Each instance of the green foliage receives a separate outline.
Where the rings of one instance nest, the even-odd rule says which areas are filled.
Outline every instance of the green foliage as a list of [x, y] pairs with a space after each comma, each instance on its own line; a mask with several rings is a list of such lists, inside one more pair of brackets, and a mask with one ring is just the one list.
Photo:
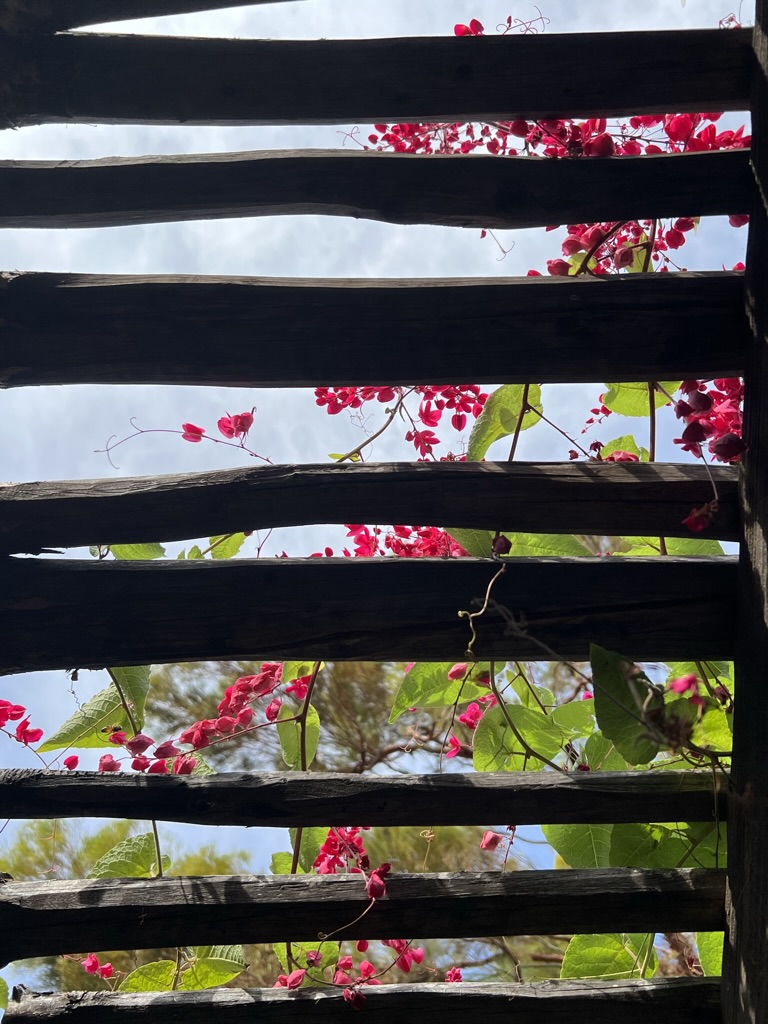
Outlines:
[[6, 1010], [8, 1002], [8, 997], [9, 993], [7, 984], [4, 979], [0, 976], [0, 1016]]
[[641, 462], [648, 462], [650, 458], [649, 450], [638, 445], [633, 435], [623, 435], [606, 443], [599, 452], [603, 459], [609, 455], [616, 451], [624, 451], [636, 455]]
[[121, 691], [129, 705], [138, 730], [143, 727], [145, 702], [149, 688], [150, 666], [133, 666], [108, 669], [114, 681], [89, 700], [38, 748], [39, 753], [64, 748], [100, 748], [113, 746], [109, 741], [109, 732], [102, 732], [115, 724], [132, 736], [133, 731], [121, 697]]
[[653, 948], [653, 935], [647, 934], [628, 935], [614, 934], [599, 934], [595, 935], [577, 935], [572, 938], [566, 950], [561, 971], [561, 979], [603, 978], [613, 980], [649, 977], [655, 972], [657, 963]]
[[696, 938], [700, 964], [705, 976], [719, 977], [722, 973], [722, 965], [724, 941], [724, 932], [698, 932]]
[[575, 536], [566, 534], [558, 535], [518, 533], [505, 534], [512, 544], [510, 556], [521, 557], [576, 557], [591, 554]]
[[492, 549], [494, 533], [490, 531], [465, 528], [445, 528], [447, 533], [466, 550], [468, 554], [474, 557], [491, 557], [493, 553]]
[[192, 947], [189, 963], [182, 973], [177, 988], [182, 991], [196, 991], [224, 985], [238, 977], [246, 968], [242, 945], [223, 945], [216, 946]]
[[469, 678], [448, 679], [448, 672], [453, 667], [453, 663], [420, 663], [414, 665], [405, 675], [396, 694], [389, 719], [392, 724], [411, 707], [430, 708], [451, 707], [460, 701], [467, 702], [488, 694], [488, 687], [479, 685], [473, 681], [481, 667], [477, 665], [467, 666], [471, 669]]
[[[277, 730], [282, 749], [284, 762], [290, 770], [302, 770], [301, 742], [302, 736], [302, 724], [294, 718], [296, 712], [284, 704], [280, 708], [277, 725]], [[307, 711], [306, 719], [303, 726], [306, 754], [306, 766], [308, 769], [314, 760], [318, 745], [320, 732], [320, 718], [315, 708], [310, 705]]]
[[[490, 395], [480, 416], [475, 422], [471, 432], [467, 450], [467, 461], [482, 460], [493, 443], [501, 438], [514, 434], [519, 421], [523, 403], [524, 385], [502, 385]], [[541, 397], [541, 388], [537, 385], [528, 385], [528, 405], [542, 412]], [[521, 430], [528, 429], [540, 421], [540, 417], [529, 408], [523, 416]]]
[[602, 868], [610, 866], [611, 825], [544, 825], [542, 829], [545, 839], [571, 868]]
[[127, 976], [119, 986], [119, 992], [157, 992], [172, 991], [177, 969], [176, 963], [171, 960], [163, 960], [142, 965]]
[[[283, 682], [288, 682], [306, 676], [311, 675], [314, 663], [310, 661], [287, 661], [283, 663], [282, 675], [281, 678]], [[320, 670], [324, 669], [324, 663], [320, 662]]]
[[[697, 556], [720, 555], [724, 553], [720, 541], [692, 537], [688, 538], [665, 538], [667, 553], [671, 556]], [[652, 557], [660, 554], [659, 537], [637, 538], [624, 538], [627, 544], [616, 553], [638, 557]]]
[[[498, 705], [491, 708], [484, 714], [475, 731], [473, 761], [475, 771], [507, 771], [536, 770], [542, 767], [541, 761], [535, 756], [526, 756], [526, 750], [515, 733], [516, 729], [531, 751], [543, 758], [550, 760], [559, 754], [566, 737], [553, 721], [538, 708], [534, 709], [515, 704], [506, 704], [503, 709]], [[507, 717], [512, 721], [515, 730], [510, 725]]]
[[146, 543], [142, 544], [132, 544], [114, 545], [110, 546], [110, 550], [115, 559], [122, 560], [150, 560], [160, 558], [165, 556], [165, 549], [160, 543]]
[[231, 558], [238, 554], [246, 539], [245, 533], [238, 533], [228, 534], [211, 537], [209, 541], [211, 558], [217, 560]]
[[600, 770], [605, 771], [624, 771], [631, 767], [627, 762], [618, 752], [614, 744], [598, 730], [593, 733], [586, 741], [585, 750], [588, 765], [592, 771]]
[[[88, 874], [88, 878], [147, 878], [157, 875], [157, 853], [152, 832], [130, 837], [120, 842], [110, 850], [93, 866]], [[170, 858], [164, 854], [162, 858], [162, 867], [165, 872], [170, 866]]]
[[[602, 397], [602, 403], [613, 412], [630, 417], [648, 416], [650, 411], [649, 386], [647, 382], [636, 383], [606, 383], [606, 391]], [[680, 386], [681, 381], [662, 381], [661, 384], [669, 394], [674, 394]], [[655, 408], [657, 409], [668, 403], [667, 397], [657, 391], [654, 395]]]
[[[304, 873], [311, 873], [321, 845], [325, 842], [330, 828], [313, 826], [302, 829], [301, 844], [299, 859], [299, 866]], [[295, 849], [297, 830], [293, 827], [289, 832], [293, 849]]]
[[[287, 850], [273, 853], [271, 857], [270, 870], [273, 875], [290, 875], [293, 861], [293, 854]], [[298, 870], [294, 873], [299, 874], [306, 873], [299, 864]]]
[[660, 748], [659, 744], [648, 736], [647, 728], [643, 720], [644, 713], [655, 711], [663, 706], [663, 697], [651, 691], [645, 678], [630, 661], [618, 654], [606, 650], [594, 644], [589, 648], [593, 676], [595, 712], [598, 724], [603, 735], [613, 742], [617, 750], [630, 764], [639, 765], [648, 763], [655, 757]]

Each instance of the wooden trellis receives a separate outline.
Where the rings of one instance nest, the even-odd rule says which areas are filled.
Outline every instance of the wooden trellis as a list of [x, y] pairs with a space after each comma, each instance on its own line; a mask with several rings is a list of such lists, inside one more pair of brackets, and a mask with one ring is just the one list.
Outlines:
[[[134, 946], [253, 941], [305, 940], [340, 926], [344, 939], [413, 931], [430, 937], [580, 931], [728, 930], [722, 991], [717, 979], [407, 987], [369, 989], [365, 1010], [376, 1020], [401, 1021], [422, 1013], [529, 1022], [689, 1020], [702, 1024], [761, 1024], [768, 1019], [768, 858], [765, 665], [768, 658], [768, 354], [765, 283], [768, 266], [768, 0], [759, 0], [755, 30], [644, 33], [636, 37], [644, 68], [633, 75], [601, 56], [627, 36], [582, 36], [573, 62], [574, 36], [290, 42], [170, 39], [76, 34], [69, 29], [102, 21], [225, 7], [230, 0], [4, 0], [0, 5], [0, 121], [8, 128], [39, 123], [268, 124], [619, 115], [668, 110], [752, 110], [753, 150], [577, 162], [301, 151], [85, 161], [0, 163], [0, 228], [106, 226], [218, 217], [316, 213], [410, 223], [497, 227], [692, 214], [752, 214], [746, 274], [696, 273], [624, 280], [457, 280], [391, 281], [182, 278], [10, 273], [0, 275], [0, 387], [93, 382], [303, 386], [455, 381], [526, 382], [624, 381], [746, 375], [746, 455], [741, 470], [715, 469], [722, 505], [711, 536], [742, 540], [740, 559], [520, 559], [498, 586], [498, 600], [526, 618], [532, 636], [569, 657], [583, 657], [590, 640], [641, 658], [736, 658], [737, 688], [732, 784], [720, 786], [716, 802], [729, 823], [729, 871], [619, 869], [536, 873], [391, 876], [387, 897], [360, 923], [360, 879], [298, 876], [0, 883], [0, 961], [112, 945], [115, 933]], [[372, 519], [555, 533], [685, 535], [679, 520], [712, 493], [703, 466], [465, 464], [273, 467], [150, 479], [0, 485], [0, 672], [220, 658], [459, 659], [466, 648], [466, 626], [456, 619], [457, 594], [469, 605], [487, 586], [489, 561], [302, 560], [107, 564], [17, 557], [58, 547], [177, 539], [262, 527]], [[116, 815], [213, 824], [304, 826], [363, 819], [369, 824], [516, 822], [542, 823], [713, 820], [712, 779], [689, 773], [381, 778], [289, 774], [151, 777], [0, 771], [0, 814], [11, 817]], [[336, 1021], [347, 1008], [338, 992], [219, 991], [202, 993], [13, 995], [8, 1023], [182, 1021]], [[488, 657], [536, 658], [540, 647], [496, 621], [482, 623], [478, 644]], [[327, 330], [340, 307], [370, 325], [365, 366], [352, 361], [359, 341]], [[638, 332], [632, 348], [617, 344], [617, 323], [630, 317]], [[484, 309], [483, 335], [465, 344], [477, 303]], [[434, 324], [441, 367], [424, 338], [424, 323]], [[205, 348], [214, 330], [220, 343], [214, 369]], [[386, 324], [371, 314], [384, 304]]]

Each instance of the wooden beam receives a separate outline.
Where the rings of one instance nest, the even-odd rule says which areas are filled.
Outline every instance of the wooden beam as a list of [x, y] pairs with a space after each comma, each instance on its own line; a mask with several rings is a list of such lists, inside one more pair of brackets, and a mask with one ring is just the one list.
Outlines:
[[[332, 523], [429, 524], [448, 522], [452, 528], [599, 535], [688, 537], [691, 533], [681, 522], [692, 508], [712, 499], [712, 484], [703, 466], [630, 463], [444, 463], [346, 464], [270, 466], [171, 476], [0, 484], [0, 551], [35, 553], [42, 549], [186, 539], [289, 526]], [[731, 466], [711, 468], [721, 506], [707, 537], [738, 540], [737, 473]]]
[[[434, 383], [464, 381], [539, 383], [734, 377], [742, 373], [748, 334], [742, 274], [715, 272], [564, 278], [426, 279], [416, 280], [145, 277], [25, 273], [0, 275], [0, 318], [4, 327], [0, 356], [0, 387], [80, 383], [162, 383], [228, 386], [295, 386]], [[366, 359], [359, 359], [360, 332], [339, 328], [340, 323], [364, 325]], [[631, 322], [632, 345], [616, 344]], [[216, 360], [211, 360], [211, 337], [217, 339]]]
[[725, 872], [712, 869], [627, 869], [553, 870], [444, 874], [392, 874], [387, 879], [387, 895], [361, 918], [368, 902], [362, 876], [226, 876], [99, 879], [0, 883], [0, 968], [15, 960], [85, 949], [108, 949], [118, 936], [127, 949], [185, 945], [193, 933], [200, 944], [306, 941], [316, 939], [319, 933], [333, 933], [335, 940], [400, 936], [434, 938], [469, 936], [548, 934], [556, 932], [661, 932], [723, 929]]
[[741, 556], [738, 606], [739, 624], [735, 664], [738, 695], [734, 713], [732, 785], [734, 789], [734, 815], [729, 825], [728, 892], [727, 900], [728, 926], [723, 965], [723, 1024], [762, 1024], [768, 1017], [768, 976], [764, 968], [768, 957], [768, 929], [765, 922], [768, 903], [768, 783], [763, 752], [764, 738], [768, 729], [768, 706], [765, 695], [765, 666], [768, 659], [768, 292], [765, 287], [768, 270], [768, 66], [766, 60], [766, 33], [768, 29], [768, 2], [759, 0], [756, 6], [755, 50], [757, 54], [752, 109], [755, 144], [752, 165], [760, 196], [752, 213], [747, 254], [747, 308], [753, 334], [745, 377], [745, 410], [744, 437], [748, 445], [741, 469], [741, 499], [744, 534]]
[[[471, 631], [459, 611], [477, 609], [500, 565], [491, 559], [237, 559], [232, 561], [96, 562], [6, 558], [2, 564], [3, 588], [0, 598], [0, 674], [48, 669], [228, 659], [461, 660], [465, 655]], [[493, 586], [492, 599], [526, 626], [512, 630], [494, 610], [475, 622], [478, 632], [474, 652], [482, 659], [542, 659], [550, 649], [566, 659], [586, 659], [591, 641], [637, 660], [729, 659], [734, 643], [737, 562], [734, 558], [514, 558]]]
[[657, 772], [491, 773], [418, 775], [390, 777], [288, 772], [250, 773], [240, 772], [201, 776], [108, 775], [92, 772], [73, 773], [9, 769], [0, 771], [0, 805], [6, 818], [116, 817], [220, 825], [287, 827], [337, 825], [361, 821], [371, 826], [462, 825], [506, 821], [519, 825], [576, 823], [587, 824], [663, 821], [724, 821], [727, 811], [727, 784], [718, 777], [715, 794], [711, 772], [661, 771]]
[[450, 156], [328, 150], [307, 150], [156, 156], [73, 161], [0, 161], [0, 228], [86, 228], [220, 218], [309, 214], [360, 218], [398, 224], [428, 224], [480, 228], [527, 228], [551, 224], [689, 215], [740, 214], [750, 210], [754, 193], [748, 150], [582, 160], [554, 160], [477, 156], [467, 160]]
[[[619, 981], [549, 981], [532, 984], [445, 984], [387, 985], [363, 988], [365, 1021], [378, 1024], [420, 1019], [481, 1021], [497, 1024], [514, 1020], [532, 1024], [572, 1024], [586, 1020], [593, 1024], [648, 1024], [648, 1020], [667, 1021], [691, 1020], [699, 1024], [721, 1024], [717, 979], [661, 978], [649, 980]], [[350, 1011], [339, 989], [311, 988], [290, 992], [285, 989], [242, 990], [225, 988], [200, 992], [144, 993], [121, 994], [108, 992], [37, 993], [15, 988], [5, 1016], [6, 1024], [71, 1024], [73, 1019], [86, 1024], [145, 1024], [149, 1020], [161, 1020], [167, 1024], [210, 1024], [211, 1019], [230, 1024], [284, 1024], [306, 1020], [314, 1024], [337, 1024]]]
[[5, 0], [0, 15], [0, 33], [22, 36], [37, 32], [54, 32], [87, 25], [134, 19], [151, 18], [275, 2], [277, 0]]
[[[16, 127], [40, 123], [257, 124], [373, 124], [379, 122], [511, 121], [516, 118], [590, 117], [675, 111], [746, 110], [752, 57], [749, 31], [694, 30], [636, 33], [631, 38], [639, 58], [631, 75], [604, 55], [619, 51], [627, 43], [625, 34], [494, 36], [469, 39], [457, 37], [314, 40], [199, 39], [85, 34], [37, 36], [11, 45], [3, 56], [4, 120]], [[51, 19], [59, 27], [73, 18], [67, 7], [86, 7], [85, 15], [125, 13], [129, 0], [107, 4], [94, 0], [66, 5], [59, 0]], [[190, 0], [165, 1], [161, 8], [195, 7]]]

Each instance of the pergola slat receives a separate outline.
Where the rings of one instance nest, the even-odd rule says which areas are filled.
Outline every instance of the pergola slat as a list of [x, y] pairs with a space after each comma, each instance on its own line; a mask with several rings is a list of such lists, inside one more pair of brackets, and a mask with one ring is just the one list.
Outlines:
[[[4, 326], [0, 353], [0, 388], [45, 384], [104, 383], [289, 386], [454, 383], [458, 380], [496, 383], [666, 380], [738, 376], [742, 371], [748, 335], [742, 274], [714, 272], [567, 278], [555, 277], [396, 280], [145, 277], [60, 274], [7, 274], [0, 278], [0, 317]], [[366, 357], [360, 360], [360, 331], [338, 329], [339, 322], [364, 325]], [[210, 341], [217, 339], [216, 359], [211, 359]], [[617, 342], [630, 329], [631, 345]]]
[[229, 772], [208, 776], [106, 775], [102, 773], [67, 773], [12, 769], [0, 771], [0, 803], [5, 817], [13, 819], [111, 816], [213, 825], [305, 827], [363, 821], [370, 826], [465, 825], [509, 820], [517, 825], [575, 823], [586, 824], [664, 821], [723, 821], [727, 812], [727, 784], [711, 773], [664, 771], [655, 772], [493, 773], [417, 775], [384, 777], [315, 773], [261, 773]]
[[759, 192], [752, 215], [747, 253], [747, 308], [753, 335], [749, 350], [745, 381], [744, 437], [748, 445], [741, 469], [741, 511], [744, 533], [741, 555], [738, 604], [739, 620], [735, 665], [738, 699], [735, 703], [733, 726], [734, 757], [731, 777], [734, 796], [734, 814], [728, 829], [729, 846], [727, 908], [728, 925], [723, 964], [723, 1017], [725, 1024], [760, 1024], [768, 1018], [768, 977], [765, 966], [768, 955], [768, 929], [766, 919], [768, 900], [768, 782], [763, 753], [768, 721], [764, 671], [768, 657], [768, 294], [766, 287], [768, 271], [768, 75], [767, 44], [768, 2], [759, 0], [756, 5], [755, 49], [757, 54], [752, 104], [755, 140], [752, 165]]
[[749, 212], [755, 192], [747, 150], [581, 160], [554, 160], [481, 156], [462, 160], [450, 156], [328, 150], [304, 150], [114, 158], [86, 161], [0, 161], [0, 228], [86, 228], [220, 218], [311, 214], [361, 218], [397, 224], [425, 224], [480, 228], [527, 228], [550, 224], [690, 215], [736, 214]]
[[[718, 979], [663, 979], [620, 981], [551, 981], [534, 984], [429, 984], [365, 987], [364, 1019], [372, 1024], [390, 1024], [419, 1017], [446, 1020], [482, 1021], [499, 1024], [514, 1020], [532, 1024], [572, 1024], [586, 1020], [593, 1024], [648, 1024], [648, 1020], [669, 1021], [695, 1020], [697, 1024], [721, 1024]], [[228, 1024], [292, 1024], [307, 1021], [317, 1024], [336, 1024], [350, 1011], [339, 990], [308, 988], [292, 992], [282, 989], [239, 990], [226, 988], [204, 992], [142, 993], [118, 994], [101, 992], [42, 994], [16, 989], [6, 1013], [7, 1024], [71, 1024], [73, 1019], [84, 1024], [143, 1024], [152, 1019], [174, 1024], [209, 1024], [212, 1019]]]
[[557, 932], [657, 932], [723, 929], [725, 871], [701, 868], [652, 870], [616, 868], [608, 869], [389, 875], [386, 896], [361, 918], [368, 901], [362, 875], [227, 876], [100, 879], [80, 881], [6, 882], [0, 885], [0, 915], [4, 924], [0, 942], [0, 967], [14, 960], [84, 949], [109, 949], [117, 936], [128, 949], [184, 946], [193, 933], [198, 944], [313, 940], [321, 933], [333, 933], [335, 940], [367, 938], [551, 934]]
[[[579, 36], [577, 61], [571, 34], [472, 38], [410, 38], [354, 40], [280, 40], [206, 39], [80, 34], [14, 39], [3, 60], [5, 118], [9, 127], [45, 123], [242, 124], [373, 124], [379, 122], [447, 122], [571, 116], [595, 117], [672, 111], [746, 110], [752, 55], [749, 31], [692, 30], [632, 34], [637, 59], [632, 76], [618, 62], [606, 61], [604, 55], [622, 49], [627, 39], [621, 32]], [[36, 24], [56, 27], [119, 16], [138, 16], [131, 7], [145, 14], [148, 4], [134, 5], [125, 0], [65, 4], [58, 0]], [[154, 13], [225, 5], [184, 0], [163, 0]], [[23, 30], [30, 22], [16, 17], [16, 30]]]
[[[712, 484], [704, 467], [697, 465], [586, 462], [586, 463], [449, 463], [343, 464], [258, 467], [194, 474], [100, 480], [50, 481], [0, 486], [0, 551], [34, 553], [42, 549], [173, 540], [215, 536], [230, 532], [327, 523], [449, 523], [451, 528], [600, 535], [688, 537], [691, 533], [681, 520], [693, 509], [712, 499]], [[719, 512], [704, 536], [738, 540], [737, 472], [723, 465], [710, 469], [719, 493]]]
[[[229, 659], [464, 660], [471, 633], [459, 610], [476, 611], [500, 565], [491, 559], [236, 559], [232, 561], [98, 562], [6, 558], [0, 607], [0, 674], [45, 669]], [[729, 659], [735, 642], [737, 561], [733, 558], [613, 558], [515, 558], [494, 585], [491, 596], [502, 610], [475, 620], [478, 636], [472, 651], [482, 659], [564, 658], [585, 659], [593, 642], [637, 660]], [[502, 614], [514, 616], [514, 630]]]

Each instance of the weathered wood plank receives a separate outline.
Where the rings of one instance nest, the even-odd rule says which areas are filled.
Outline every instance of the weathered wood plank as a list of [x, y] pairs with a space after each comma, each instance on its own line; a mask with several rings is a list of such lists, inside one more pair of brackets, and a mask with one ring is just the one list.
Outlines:
[[386, 894], [364, 918], [358, 919], [368, 902], [362, 876], [225, 876], [0, 883], [0, 967], [16, 959], [57, 954], [73, 950], [110, 948], [117, 934], [128, 949], [185, 945], [192, 933], [200, 944], [313, 940], [321, 933], [333, 933], [336, 940], [367, 938], [550, 934], [554, 932], [636, 932], [714, 930], [723, 929], [725, 871], [708, 869], [610, 869], [389, 875]]
[[[698, 1024], [721, 1024], [717, 979], [672, 979], [635, 981], [551, 981], [534, 984], [427, 984], [365, 987], [365, 1020], [374, 1024], [396, 1024], [421, 1018], [507, 1023], [512, 1020], [533, 1024], [572, 1024], [588, 1020], [592, 1024], [646, 1024], [650, 1021], [694, 1021]], [[252, 1024], [254, 1018], [262, 1024], [337, 1024], [350, 1011], [340, 992], [315, 987], [292, 992], [272, 989], [253, 990], [220, 989], [199, 993], [36, 993], [15, 988], [5, 1019], [8, 1024], [124, 1024], [145, 1024], [149, 1020], [161, 1020], [170, 1024], [210, 1024], [211, 1019], [230, 1024]]]
[[368, 825], [462, 825], [506, 821], [516, 824], [605, 823], [724, 820], [727, 812], [727, 785], [718, 776], [714, 793], [711, 772], [686, 772], [498, 773], [416, 775], [400, 777], [366, 777], [325, 773], [224, 773], [208, 776], [107, 775], [93, 772], [72, 773], [11, 769], [0, 771], [0, 804], [4, 817], [14, 819], [106, 816], [203, 824], [287, 827], [337, 825], [363, 821]]
[[220, 218], [309, 214], [354, 217], [399, 224], [428, 224], [481, 228], [527, 228], [556, 223], [619, 220], [670, 216], [748, 213], [755, 192], [747, 150], [585, 160], [554, 160], [476, 156], [469, 160], [440, 155], [425, 156], [393, 153], [309, 150], [156, 156], [75, 161], [0, 161], [0, 228], [86, 228]]
[[0, 15], [0, 33], [22, 36], [34, 32], [53, 32], [87, 25], [132, 19], [139, 19], [172, 15], [275, 2], [277, 0], [4, 0]]
[[[625, 46], [625, 34], [557, 35], [327, 40], [266, 40], [202, 39], [82, 34], [41, 36], [14, 43], [3, 59], [5, 121], [16, 126], [45, 123], [258, 124], [371, 124], [379, 122], [445, 122], [576, 116], [594, 117], [667, 111], [744, 110], [748, 104], [752, 52], [749, 31], [694, 30], [632, 34], [637, 59], [632, 76], [604, 56]], [[127, 0], [106, 4], [91, 0], [83, 6], [112, 14], [131, 6]], [[218, 6], [177, 0], [156, 5], [161, 8]], [[59, 26], [73, 17], [66, 5], [52, 16]]]
[[768, 69], [766, 58], [766, 33], [768, 29], [768, 2], [757, 0], [755, 46], [758, 57], [752, 106], [755, 143], [753, 170], [763, 202], [756, 202], [751, 222], [747, 256], [747, 306], [753, 334], [745, 377], [745, 413], [744, 436], [749, 446], [742, 463], [741, 498], [744, 535], [741, 556], [738, 608], [739, 624], [736, 654], [736, 676], [739, 695], [734, 714], [734, 756], [732, 774], [734, 790], [734, 817], [729, 825], [728, 928], [723, 967], [723, 1017], [725, 1024], [760, 1024], [768, 1018], [768, 975], [765, 969], [768, 952], [766, 909], [768, 905], [768, 782], [763, 751], [768, 722], [768, 705], [765, 692], [765, 667], [768, 656], [768, 293], [765, 286], [768, 273]]
[[[486, 559], [267, 559], [256, 561], [87, 562], [7, 558], [2, 565], [3, 589], [0, 593], [0, 673], [60, 668], [228, 659], [457, 660], [464, 658], [471, 631], [459, 610], [476, 610], [500, 564]], [[639, 660], [729, 659], [734, 645], [737, 561], [729, 557], [713, 558], [634, 558], [514, 559], [493, 587], [492, 599], [526, 623], [522, 636], [492, 612], [475, 622], [479, 635], [473, 651], [481, 658], [547, 658], [542, 643], [564, 658], [585, 659], [591, 641]]]
[[[666, 380], [736, 376], [742, 372], [748, 333], [742, 274], [717, 272], [566, 278], [376, 280], [102, 276], [34, 273], [0, 276], [0, 320], [4, 326], [0, 357], [0, 387], [80, 383], [153, 383], [278, 386], [450, 383], [460, 380], [496, 383]], [[337, 329], [341, 321], [365, 326], [366, 359], [359, 360], [359, 332]], [[632, 325], [632, 345], [616, 344], [629, 321]], [[211, 337], [217, 340], [215, 360], [211, 359]]]
[[[692, 509], [711, 499], [712, 485], [702, 465], [578, 463], [443, 463], [351, 464], [268, 466], [195, 474], [98, 480], [56, 481], [0, 485], [0, 551], [35, 553], [42, 549], [197, 538], [239, 531], [324, 523], [450, 523], [451, 527], [543, 533], [643, 536], [691, 536], [681, 521]], [[739, 535], [737, 504], [737, 472], [730, 466], [711, 468], [720, 496], [720, 512], [705, 536], [737, 541]]]

